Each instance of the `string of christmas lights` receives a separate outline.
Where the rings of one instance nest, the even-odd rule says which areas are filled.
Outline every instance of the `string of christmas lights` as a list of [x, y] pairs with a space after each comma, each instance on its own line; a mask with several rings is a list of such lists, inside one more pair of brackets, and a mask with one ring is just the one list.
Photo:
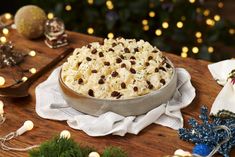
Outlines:
[[[230, 53], [223, 54], [218, 51], [222, 48], [217, 45], [223, 45], [232, 47], [232, 42], [235, 41], [235, 25], [230, 23], [222, 17], [221, 12], [224, 7], [224, 2], [221, 0], [217, 0], [217, 2], [209, 2], [210, 6], [205, 0], [186, 0], [180, 1], [152, 0], [141, 2], [132, 2], [132, 3], [122, 0], [118, 1], [110, 0], [101, 1], [97, 0], [87, 0], [80, 3], [70, 0], [60, 3], [53, 0], [46, 4], [39, 2], [35, 2], [36, 5], [45, 6], [43, 7], [47, 12], [48, 19], [59, 17], [65, 20], [66, 28], [92, 35], [100, 36], [110, 38], [114, 38], [120, 36], [127, 38], [134, 38], [148, 40], [151, 44], [155, 45], [164, 51], [173, 52], [180, 55], [183, 58], [191, 57], [212, 60], [214, 55], [222, 57], [230, 55], [232, 57]], [[6, 37], [1, 37], [0, 40], [5, 41]]]
[[[11, 23], [12, 23], [13, 16], [9, 13], [5, 13], [1, 18], [0, 21], [4, 21], [5, 22], [1, 24], [0, 35], [0, 48], [3, 48], [7, 46], [10, 46], [10, 49], [13, 49], [13, 45], [15, 44], [10, 41], [7, 40], [9, 40], [8, 38], [10, 35], [10, 30], [11, 25], [7, 25]], [[16, 84], [22, 82], [24, 82], [28, 80], [28, 77], [24, 76], [24, 73], [28, 73], [35, 74], [37, 71], [37, 69], [33, 67], [25, 70], [21, 68], [19, 72], [22, 73], [23, 76], [22, 77], [20, 80], [16, 80]], [[0, 87], [4, 86], [7, 82], [5, 78], [4, 77], [0, 75]], [[27, 55], [28, 56], [32, 57], [36, 56], [36, 51], [32, 50], [30, 50]], [[0, 53], [9, 53], [7, 52], [3, 52], [1, 49]]]
[[[195, 16], [193, 20], [186, 14], [180, 14], [179, 19], [173, 19], [167, 14], [165, 18], [160, 14], [162, 14], [160, 8], [166, 8], [171, 12], [176, 5], [178, 5], [176, 1], [169, 2], [164, 0], [158, 1], [149, 1], [148, 9], [146, 12], [146, 16], [140, 21], [140, 25], [136, 27], [142, 27], [143, 34], [155, 34], [156, 42], [157, 43], [163, 42], [168, 39], [170, 34], [178, 33], [179, 35], [186, 36], [190, 28], [189, 26], [193, 21], [197, 27], [192, 27], [192, 31], [190, 33], [195, 35], [188, 41], [179, 41], [180, 45], [179, 43], [175, 50], [179, 49], [182, 58], [186, 58], [189, 56], [196, 56], [202, 52], [206, 52], [211, 55], [216, 49], [214, 43], [209, 41], [207, 33], [215, 29], [215, 26], [219, 25], [223, 20], [220, 14], [220, 9], [224, 8], [224, 3], [220, 0], [217, 1], [217, 8], [214, 10], [210, 10], [210, 8], [206, 8], [204, 0], [185, 0], [188, 2], [187, 6], [191, 9], [195, 9]], [[111, 12], [115, 15], [116, 11], [120, 8], [120, 5], [112, 0], [106, 0], [104, 5], [105, 5], [107, 10], [107, 14]], [[99, 31], [95, 24], [91, 24], [86, 28], [86, 32], [91, 35], [98, 35]], [[113, 28], [114, 29], [107, 30], [106, 38], [113, 38], [120, 35], [119, 32], [117, 36], [115, 33], [113, 33], [117, 31]], [[87, 4], [92, 7], [97, 7], [97, 0], [87, 0]], [[71, 4], [65, 4], [64, 7], [65, 11], [71, 12], [73, 8]], [[228, 32], [232, 37], [235, 33], [235, 28], [229, 28]], [[48, 18], [50, 19], [54, 17], [54, 13], [48, 12]], [[205, 26], [205, 30], [203, 29]], [[117, 16], [113, 15], [111, 16]]]

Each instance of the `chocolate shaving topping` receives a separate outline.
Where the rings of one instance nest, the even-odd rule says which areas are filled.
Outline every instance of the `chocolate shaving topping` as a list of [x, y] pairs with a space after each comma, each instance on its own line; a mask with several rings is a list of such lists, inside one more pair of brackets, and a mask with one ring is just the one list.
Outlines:
[[105, 61], [104, 64], [106, 66], [110, 66], [110, 62]]
[[134, 60], [137, 59], [133, 56], [132, 56], [129, 58]]
[[130, 53], [130, 50], [128, 48], [124, 48], [124, 52], [126, 53]]
[[113, 77], [114, 77], [118, 76], [118, 72], [114, 71], [111, 75]]
[[125, 62], [124, 64], [123, 62], [121, 65], [121, 68], [125, 68], [126, 66]]
[[148, 87], [149, 89], [153, 89], [154, 86], [151, 84], [149, 84]]
[[145, 62], [145, 66], [149, 66], [151, 64], [149, 62]]
[[130, 68], [130, 72], [134, 74], [136, 74], [136, 70], [132, 68]]
[[91, 89], [88, 90], [88, 95], [94, 97], [94, 91]]
[[83, 83], [83, 79], [81, 78], [79, 78], [78, 83], [81, 84]]
[[101, 75], [101, 78], [104, 79], [106, 77], [103, 75]]
[[159, 72], [159, 68], [155, 68], [155, 72]]
[[134, 51], [137, 52], [139, 51], [138, 48], [134, 48]]
[[164, 67], [160, 67], [159, 70], [166, 71], [166, 69]]
[[168, 63], [166, 63], [166, 68], [171, 68], [171, 65]]
[[115, 47], [117, 44], [116, 43], [112, 43], [112, 47]]
[[137, 81], [134, 79], [133, 82], [134, 83]]
[[152, 85], [150, 81], [147, 80], [146, 83], [147, 81], [148, 87], [149, 89], [153, 89], [154, 86]]
[[157, 53], [158, 51], [157, 50], [153, 50], [152, 53]]
[[93, 49], [91, 52], [92, 54], [96, 54], [97, 53], [97, 49]]
[[92, 46], [93, 45], [89, 44], [88, 43], [87, 48], [91, 48]]
[[123, 81], [121, 84], [121, 88], [124, 89], [126, 88], [126, 85]]
[[119, 58], [124, 59], [124, 56], [122, 55], [119, 56], [121, 57]]
[[90, 72], [94, 73], [97, 73], [97, 70], [93, 70]]
[[154, 57], [150, 56], [149, 55], [148, 60], [152, 60], [153, 58]]
[[102, 79], [99, 79], [98, 83], [100, 84], [104, 84], [104, 82], [105, 84], [104, 79], [100, 78]]
[[120, 95], [120, 93], [116, 91], [113, 91], [111, 94], [112, 97], [116, 97]]
[[122, 59], [121, 58], [117, 58], [116, 61], [116, 63], [121, 63], [122, 61]]
[[138, 87], [135, 86], [133, 89], [136, 93], [138, 91]]
[[122, 95], [123, 94], [119, 94], [117, 97], [118, 100]]
[[87, 62], [88, 61], [89, 61], [93, 60], [89, 57], [86, 57]]
[[135, 65], [137, 63], [134, 61], [130, 61], [132, 65]]
[[80, 66], [82, 62], [78, 62], [77, 64], [78, 68]]
[[104, 56], [103, 52], [99, 52], [99, 57], [104, 57]]
[[108, 50], [114, 52], [114, 49], [111, 48]]
[[166, 83], [164, 79], [161, 79], [160, 82], [160, 84], [161, 82], [164, 86], [165, 84]]

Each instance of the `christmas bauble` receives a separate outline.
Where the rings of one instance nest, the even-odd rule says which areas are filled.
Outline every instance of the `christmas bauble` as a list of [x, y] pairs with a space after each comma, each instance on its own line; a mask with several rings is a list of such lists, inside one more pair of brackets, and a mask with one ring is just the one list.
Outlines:
[[30, 39], [34, 39], [40, 37], [44, 32], [44, 24], [47, 18], [45, 13], [42, 9], [37, 6], [33, 5], [26, 5], [28, 6], [24, 6], [18, 10], [15, 16], [15, 19], [14, 19], [17, 31], [22, 35], [27, 38]]
[[194, 146], [196, 147], [193, 148], [193, 154], [201, 155], [202, 156], [206, 156], [210, 154], [211, 150], [212, 149], [205, 144], [198, 144]]

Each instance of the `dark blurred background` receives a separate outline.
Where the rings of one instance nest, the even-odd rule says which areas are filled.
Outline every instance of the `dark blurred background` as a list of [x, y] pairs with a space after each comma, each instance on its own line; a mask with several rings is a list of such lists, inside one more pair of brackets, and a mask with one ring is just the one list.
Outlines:
[[34, 4], [40, 6], [47, 14], [48, 18], [59, 17], [64, 20], [67, 29], [92, 35], [111, 38], [121, 36], [128, 38], [144, 39], [157, 46], [162, 50], [177, 54], [185, 58], [188, 57], [198, 58], [213, 61], [217, 61], [229, 58], [235, 57], [235, 15], [234, 17], [235, 4], [235, 0], [215, 0], [211, 1], [207, 0], [137, 0], [133, 1], [127, 0], [19, 0], [0, 1], [0, 14], [8, 12], [14, 14], [22, 6], [29, 4]]

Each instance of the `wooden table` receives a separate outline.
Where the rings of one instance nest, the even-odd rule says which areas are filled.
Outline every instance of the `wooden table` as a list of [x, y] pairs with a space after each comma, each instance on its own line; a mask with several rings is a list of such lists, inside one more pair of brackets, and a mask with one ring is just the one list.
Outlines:
[[[25, 120], [32, 120], [36, 127], [31, 131], [11, 141], [11, 144], [18, 147], [23, 147], [31, 145], [39, 144], [44, 141], [49, 139], [53, 136], [58, 134], [65, 129], [69, 130], [76, 141], [96, 147], [101, 151], [106, 147], [112, 145], [121, 147], [127, 151], [130, 157], [161, 157], [161, 156], [173, 154], [175, 150], [179, 148], [190, 151], [192, 150], [193, 144], [180, 140], [176, 131], [159, 125], [153, 124], [144, 129], [137, 135], [128, 134], [124, 137], [115, 136], [111, 135], [102, 137], [91, 137], [85, 134], [84, 132], [71, 129], [65, 122], [56, 121], [43, 119], [38, 116], [35, 111], [35, 87], [40, 83], [47, 79], [52, 70], [51, 70], [35, 82], [30, 89], [30, 96], [25, 98], [15, 99], [2, 99], [5, 104], [5, 111], [7, 119], [4, 124], [0, 126], [0, 135], [4, 135], [19, 128]], [[206, 105], [210, 109], [215, 98], [221, 89], [221, 88], [213, 79], [208, 70], [207, 66], [209, 62], [187, 58], [185, 59], [172, 54], [166, 53], [166, 54], [172, 61], [176, 67], [181, 67], [187, 69], [192, 78], [192, 83], [196, 89], [196, 97], [189, 107], [182, 110], [185, 124], [189, 118], [198, 116], [200, 107], [202, 104]], [[80, 47], [90, 42], [100, 40], [100, 38], [70, 32], [69, 35], [72, 41], [71, 46], [76, 47]], [[0, 150], [0, 156], [16, 157], [17, 156], [27, 156], [27, 153], [23, 152], [9, 152]], [[235, 155], [235, 151], [233, 151], [231, 156]]]

